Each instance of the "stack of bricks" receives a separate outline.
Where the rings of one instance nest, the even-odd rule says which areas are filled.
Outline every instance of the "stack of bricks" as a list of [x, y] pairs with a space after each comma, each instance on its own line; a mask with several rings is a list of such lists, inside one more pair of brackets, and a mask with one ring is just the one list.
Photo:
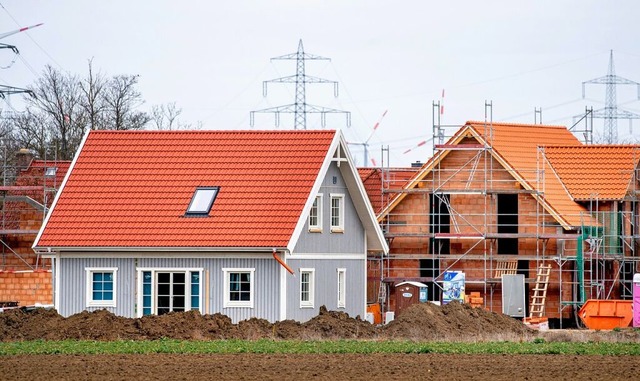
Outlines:
[[473, 307], [483, 307], [484, 303], [484, 298], [480, 296], [480, 292], [470, 292], [470, 294], [465, 296], [465, 302], [469, 304]]
[[0, 301], [10, 301], [19, 303], [19, 306], [28, 306], [38, 304], [53, 304], [52, 275], [50, 271], [38, 270], [34, 271], [0, 271]]

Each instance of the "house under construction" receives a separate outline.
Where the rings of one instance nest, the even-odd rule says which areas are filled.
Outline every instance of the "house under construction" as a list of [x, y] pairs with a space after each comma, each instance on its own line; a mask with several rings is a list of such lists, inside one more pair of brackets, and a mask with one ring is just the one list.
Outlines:
[[36, 159], [28, 149], [22, 149], [17, 153], [15, 163], [8, 163], [6, 149], [2, 169], [3, 182], [0, 190], [1, 212], [0, 243], [1, 247], [0, 270], [0, 307], [10, 307], [52, 303], [51, 270], [50, 261], [46, 261], [35, 253], [31, 247], [57, 191], [69, 167], [70, 162], [46, 159]]
[[[631, 299], [633, 273], [638, 271], [638, 239], [640, 235], [637, 197], [640, 145], [584, 145], [564, 126], [512, 124], [481, 121], [453, 127], [434, 126], [434, 155], [407, 180], [394, 169], [380, 168], [380, 209], [376, 210], [390, 247], [389, 256], [369, 258], [368, 273], [369, 302], [380, 302], [383, 311], [399, 311], [401, 296], [396, 287], [407, 282], [426, 286], [428, 301], [443, 301], [443, 286], [448, 273], [463, 272], [466, 295], [473, 293], [484, 308], [518, 317], [548, 317], [552, 327], [562, 328], [578, 325], [577, 311], [589, 299]], [[520, 297], [514, 291], [523, 287], [522, 304], [512, 302]], [[370, 194], [375, 193], [371, 184], [367, 187]]]

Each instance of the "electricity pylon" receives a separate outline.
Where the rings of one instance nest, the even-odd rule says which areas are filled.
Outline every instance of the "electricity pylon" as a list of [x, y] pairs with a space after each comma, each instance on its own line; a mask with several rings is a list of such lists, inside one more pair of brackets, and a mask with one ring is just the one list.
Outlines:
[[280, 122], [279, 117], [279, 113], [293, 113], [295, 122], [294, 129], [306, 129], [306, 115], [309, 113], [319, 113], [321, 116], [321, 124], [324, 128], [326, 124], [326, 114], [333, 113], [345, 113], [347, 126], [350, 126], [350, 112], [318, 106], [312, 105], [306, 103], [306, 84], [311, 83], [333, 83], [334, 87], [334, 97], [338, 96], [338, 82], [311, 76], [305, 75], [305, 61], [310, 60], [331, 60], [328, 58], [310, 54], [304, 52], [302, 40], [300, 40], [297, 52], [273, 58], [270, 60], [296, 60], [296, 65], [297, 69], [295, 75], [268, 80], [263, 82], [263, 96], [267, 97], [267, 83], [295, 83], [296, 89], [295, 103], [291, 104], [252, 111], [250, 113], [250, 125], [254, 126], [254, 113], [271, 113], [275, 114], [275, 124], [277, 128]]
[[628, 119], [631, 124], [631, 119], [640, 119], [640, 115], [624, 110], [617, 108], [616, 84], [631, 85], [636, 85], [638, 88], [638, 99], [640, 99], [640, 83], [635, 82], [625, 78], [615, 75], [615, 71], [613, 57], [613, 50], [611, 50], [608, 71], [608, 75], [583, 82], [582, 84], [583, 98], [585, 98], [585, 84], [606, 84], [606, 89], [605, 108], [593, 111], [591, 116], [594, 118], [604, 119], [604, 143], [611, 144], [618, 143], [617, 119]]

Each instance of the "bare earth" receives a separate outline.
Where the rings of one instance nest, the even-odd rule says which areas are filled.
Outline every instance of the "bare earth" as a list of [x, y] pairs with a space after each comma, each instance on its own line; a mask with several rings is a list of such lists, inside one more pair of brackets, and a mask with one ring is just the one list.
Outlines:
[[36, 356], [10, 356], [1, 358], [0, 375], [3, 380], [115, 380], [121, 379], [136, 380], [165, 379], [180, 380], [255, 380], [259, 379], [302, 380], [306, 379], [351, 380], [514, 380], [636, 380], [640, 374], [640, 361], [639, 357], [536, 355], [504, 355], [378, 354], [357, 355], [351, 354], [329, 355], [270, 355], [248, 354], [210, 355], [186, 355], [155, 354], [151, 355], [94, 355], [72, 356], [58, 355]]
[[[0, 357], [0, 380], [74, 380], [161, 379], [184, 380], [217, 379], [249, 380], [260, 379], [305, 379], [404, 380], [409, 379], [442, 380], [635, 380], [640, 376], [640, 356], [510, 355], [376, 354], [338, 354], [334, 355], [272, 354], [179, 355], [169, 354], [144, 355], [25, 355]], [[640, 332], [630, 329], [617, 332], [560, 331], [541, 333], [529, 330], [518, 321], [506, 316], [454, 303], [443, 307], [427, 304], [413, 306], [391, 324], [378, 327], [343, 313], [321, 309], [318, 316], [305, 323], [286, 321], [272, 324], [262, 319], [252, 319], [234, 324], [224, 315], [202, 315], [192, 312], [131, 319], [118, 317], [106, 311], [84, 312], [64, 319], [53, 310], [24, 311], [14, 310], [0, 313], [0, 341], [84, 339], [89, 340], [154, 340], [162, 337], [189, 340], [243, 339], [333, 340], [338, 339], [440, 341], [528, 341], [541, 336], [548, 341], [620, 341], [640, 343]]]

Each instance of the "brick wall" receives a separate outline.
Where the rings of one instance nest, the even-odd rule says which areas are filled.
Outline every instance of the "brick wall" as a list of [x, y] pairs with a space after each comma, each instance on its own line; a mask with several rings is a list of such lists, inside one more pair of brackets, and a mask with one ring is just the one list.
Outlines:
[[40, 270], [34, 271], [22, 271], [18, 272], [6, 271], [0, 271], [0, 301], [18, 301], [20, 306], [24, 306], [33, 305], [37, 303], [44, 304], [53, 304], [52, 275], [50, 271]]

